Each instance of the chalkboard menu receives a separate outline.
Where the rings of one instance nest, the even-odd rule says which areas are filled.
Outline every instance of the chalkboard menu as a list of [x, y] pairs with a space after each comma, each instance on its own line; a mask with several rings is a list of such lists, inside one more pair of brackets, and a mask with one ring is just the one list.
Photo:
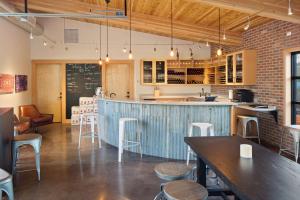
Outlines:
[[71, 63], [73, 64], [66, 64], [66, 119], [70, 119], [71, 117], [71, 110], [72, 106], [78, 106], [79, 104], [79, 98], [82, 97], [92, 97], [95, 93], [95, 89], [102, 86], [101, 75], [101, 67], [97, 64], [80, 64], [82, 63], [75, 64]]

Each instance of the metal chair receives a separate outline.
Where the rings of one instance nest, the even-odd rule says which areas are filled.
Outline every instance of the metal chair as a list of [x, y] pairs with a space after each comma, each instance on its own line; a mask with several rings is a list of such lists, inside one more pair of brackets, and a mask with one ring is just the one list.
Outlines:
[[[294, 143], [294, 149], [295, 161], [298, 162], [299, 155], [300, 143], [300, 125], [290, 125], [285, 127], [288, 128], [289, 133], [292, 135]], [[279, 154], [281, 154], [283, 152], [289, 153], [293, 150], [288, 148], [283, 148], [283, 140], [284, 135], [287, 136], [285, 133], [284, 129], [283, 128], [281, 139]]]
[[17, 155], [19, 147], [25, 145], [29, 145], [33, 147], [35, 154], [36, 168], [39, 182], [40, 180], [40, 151], [42, 139], [42, 136], [38, 134], [24, 134], [22, 135], [18, 135], [14, 137], [13, 141], [13, 145], [12, 149], [13, 153], [13, 174], [17, 173], [16, 172], [16, 167]]
[[2, 200], [2, 192], [4, 191], [7, 195], [9, 200], [14, 200], [13, 184], [12, 180], [12, 176], [8, 173], [2, 169], [0, 169], [0, 200]]
[[[80, 114], [80, 129], [79, 138], [78, 149], [80, 149], [81, 145], [81, 138], [83, 137], [87, 137], [92, 138], [92, 142], [94, 145], [95, 137], [99, 138], [98, 139], [99, 148], [101, 148], [101, 140], [99, 128], [98, 129], [97, 133], [95, 133], [95, 123], [97, 116], [98, 118], [97, 113], [83, 113], [85, 114]], [[90, 125], [91, 132], [86, 132], [83, 136], [82, 129], [83, 125], [84, 121], [86, 126], [89, 121]], [[100, 124], [96, 125], [99, 126], [99, 125]]]
[[[141, 134], [141, 126], [137, 118], [120, 118], [119, 121], [119, 133], [118, 158], [118, 162], [121, 162], [122, 160], [122, 156], [124, 148], [134, 147], [135, 146], [139, 146], [139, 152], [142, 159], [142, 153]], [[137, 125], [137, 130], [136, 132], [137, 136], [137, 140], [135, 141], [125, 139], [125, 124], [130, 122], [135, 122]]]
[[[254, 138], [258, 139], [259, 145], [260, 143], [260, 138], [259, 131], [258, 118], [254, 116], [245, 116], [239, 115], [238, 117], [237, 115], [240, 125], [241, 123], [242, 129], [242, 133], [237, 132], [239, 133], [238, 134], [244, 138]], [[257, 135], [255, 136], [251, 136], [247, 135], [247, 124], [252, 121], [254, 121], [256, 123], [257, 131]]]

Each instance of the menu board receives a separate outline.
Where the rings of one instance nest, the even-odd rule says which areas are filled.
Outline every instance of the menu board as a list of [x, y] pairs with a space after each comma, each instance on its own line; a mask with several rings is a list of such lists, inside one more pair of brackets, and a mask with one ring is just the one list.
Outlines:
[[79, 98], [82, 97], [92, 97], [95, 93], [95, 89], [102, 86], [101, 73], [101, 67], [97, 64], [89, 64], [79, 63], [75, 64], [73, 63], [71, 64], [66, 64], [66, 119], [70, 119], [71, 117], [71, 110], [72, 106], [78, 106], [79, 104]]

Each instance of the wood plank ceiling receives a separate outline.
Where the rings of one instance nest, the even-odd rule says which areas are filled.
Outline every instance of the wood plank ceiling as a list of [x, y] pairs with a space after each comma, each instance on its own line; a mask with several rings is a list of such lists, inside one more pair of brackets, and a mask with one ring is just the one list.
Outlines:
[[[201, 0], [173, 0], [174, 32], [174, 37], [191, 41], [213, 42], [217, 44], [219, 39], [218, 28], [218, 6], [202, 3]], [[165, 36], [170, 36], [170, 0], [132, 0], [132, 26], [133, 30]], [[80, 13], [89, 13], [91, 9], [93, 12], [100, 9], [104, 9], [106, 4], [104, 0], [28, 0], [30, 12], [65, 13], [71, 12]], [[227, 40], [222, 40], [222, 44], [233, 45], [238, 45], [241, 40], [241, 34], [244, 30], [243, 28], [247, 22], [247, 18], [249, 14], [233, 10], [221, 8], [221, 30], [226, 32]], [[115, 27], [126, 29], [129, 27], [128, 19], [117, 20], [109, 20], [109, 25]], [[271, 20], [271, 19], [259, 16], [251, 16], [251, 28]], [[108, 7], [113, 8], [124, 9], [124, 0], [112, 0]], [[9, 0], [8, 2], [15, 6], [20, 10], [24, 10], [24, 0]], [[99, 23], [99, 19], [79, 19], [82, 21], [93, 23]]]

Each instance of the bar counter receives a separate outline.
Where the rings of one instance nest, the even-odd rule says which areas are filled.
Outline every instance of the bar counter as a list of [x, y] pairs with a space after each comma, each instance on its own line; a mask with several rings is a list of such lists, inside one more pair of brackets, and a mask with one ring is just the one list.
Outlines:
[[[126, 118], [137, 118], [141, 124], [142, 128], [142, 132], [141, 137], [143, 154], [165, 158], [178, 159], [182, 160], [186, 158], [187, 151], [187, 147], [184, 141], [184, 137], [187, 136], [189, 123], [194, 122], [205, 122], [212, 123], [214, 126], [215, 136], [230, 136], [231, 118], [231, 112], [232, 108], [235, 104], [227, 101], [205, 102], [164, 101], [122, 100], [106, 99], [98, 99], [98, 122], [102, 140], [118, 148], [118, 135], [119, 119], [123, 117]], [[129, 123], [126, 127], [125, 138], [132, 140], [136, 140], [136, 133], [135, 135], [136, 125], [133, 123]], [[195, 136], [200, 134], [199, 130], [195, 129], [194, 130]], [[133, 148], [129, 150], [133, 152], [138, 152], [138, 148]]]

